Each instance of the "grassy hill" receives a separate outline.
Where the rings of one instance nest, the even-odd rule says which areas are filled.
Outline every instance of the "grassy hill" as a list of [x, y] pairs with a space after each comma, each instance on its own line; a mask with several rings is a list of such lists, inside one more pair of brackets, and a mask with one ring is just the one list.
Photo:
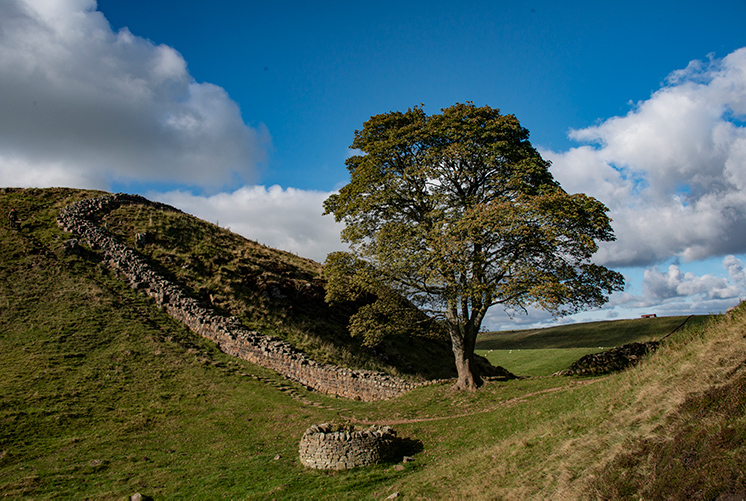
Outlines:
[[[158, 266], [164, 274], [179, 283], [223, 314], [235, 316], [247, 327], [284, 340], [305, 352], [318, 362], [326, 362], [345, 367], [375, 370], [410, 379], [423, 380], [456, 377], [455, 367], [449, 341], [446, 337], [435, 338], [428, 332], [405, 333], [387, 338], [374, 347], [368, 347], [350, 336], [347, 328], [350, 316], [361, 304], [329, 305], [325, 302], [325, 281], [320, 264], [290, 253], [270, 248], [232, 233], [228, 230], [179, 212], [167, 212], [144, 206], [124, 206], [105, 216], [102, 222], [123, 241], [134, 247], [137, 234], [147, 234], [146, 244], [139, 246], [139, 251]], [[489, 364], [483, 364], [485, 371], [490, 371]]]
[[[631, 499], [709, 499], [746, 493], [743, 459], [746, 449], [746, 311], [683, 328], [637, 368], [602, 378], [539, 378], [489, 383], [477, 393], [453, 393], [447, 385], [425, 386], [396, 399], [371, 403], [341, 400], [310, 392], [266, 370], [229, 357], [167, 316], [155, 303], [125, 285], [95, 262], [95, 253], [82, 258], [63, 254], [62, 242], [69, 237], [54, 226], [55, 209], [94, 193], [63, 190], [22, 190], [0, 194], [0, 208], [6, 212], [12, 202], [25, 221], [22, 233], [0, 229], [0, 442], [0, 492], [11, 498], [123, 499], [136, 492], [161, 499], [383, 499], [397, 492], [405, 499]], [[297, 445], [307, 426], [327, 421], [391, 424], [406, 443], [415, 461], [341, 472], [318, 472], [304, 469], [298, 462]], [[220, 293], [212, 271], [203, 275], [183, 267], [190, 254], [151, 244], [149, 251], [182, 264], [166, 269], [187, 282], [189, 272], [209, 290], [219, 307], [231, 308], [231, 293]], [[107, 222], [127, 238], [146, 226], [119, 215]], [[214, 265], [222, 276], [229, 276], [234, 260]], [[283, 323], [268, 317], [255, 319], [281, 330]]]
[[[125, 243], [138, 249], [163, 275], [180, 284], [193, 296], [225, 315], [236, 316], [246, 327], [286, 340], [318, 361], [351, 368], [375, 370], [414, 380], [454, 377], [456, 373], [449, 342], [444, 338], [434, 339], [427, 333], [413, 333], [390, 337], [376, 347], [366, 347], [348, 334], [347, 327], [349, 317], [360, 305], [350, 304], [331, 307], [324, 301], [325, 285], [320, 264], [293, 254], [273, 249], [244, 238], [225, 229], [178, 211], [165, 211], [145, 206], [136, 205], [119, 208], [102, 217], [100, 223]], [[11, 235], [34, 245], [46, 253], [53, 252], [64, 265], [83, 267], [97, 264], [102, 258], [96, 251], [86, 250], [82, 257], [61, 254], [62, 242], [70, 237], [56, 227], [55, 220], [59, 209], [81, 198], [98, 196], [102, 193], [63, 189], [31, 190], [6, 190], [0, 201], [0, 210], [5, 214], [14, 206], [24, 220], [22, 232]], [[135, 246], [137, 234], [147, 235], [144, 244]], [[93, 269], [105, 275], [111, 273], [102, 265]], [[14, 255], [4, 257], [7, 263], [13, 263]]]
[[684, 326], [694, 327], [706, 324], [713, 318], [710, 314], [697, 316], [676, 316], [593, 322], [555, 326], [547, 328], [480, 333], [476, 345], [476, 352], [485, 357], [494, 365], [503, 367], [518, 376], [547, 376], [567, 368], [574, 362], [584, 356], [627, 344], [637, 342], [657, 341]]
[[634, 342], [642, 342], [658, 340], [685, 324], [693, 326], [709, 323], [711, 315], [702, 315], [698, 316], [675, 316], [592, 322], [555, 326], [547, 328], [481, 333], [477, 341], [477, 350], [508, 350], [596, 348], [608, 348]]

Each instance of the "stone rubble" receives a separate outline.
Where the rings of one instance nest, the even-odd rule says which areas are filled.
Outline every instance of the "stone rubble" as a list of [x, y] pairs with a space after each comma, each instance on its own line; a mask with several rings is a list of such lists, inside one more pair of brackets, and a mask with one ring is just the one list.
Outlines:
[[634, 342], [599, 353], [591, 354], [584, 356], [575, 362], [567, 369], [559, 372], [554, 375], [558, 376], [596, 376], [621, 371], [637, 364], [647, 355], [656, 351], [660, 343], [653, 341], [642, 343]]

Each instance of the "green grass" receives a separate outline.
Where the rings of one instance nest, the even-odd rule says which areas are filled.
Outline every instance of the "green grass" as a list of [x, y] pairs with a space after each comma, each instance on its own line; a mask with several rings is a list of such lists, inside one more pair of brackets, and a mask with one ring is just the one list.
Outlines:
[[[396, 399], [372, 403], [341, 400], [313, 393], [270, 372], [226, 355], [167, 316], [152, 301], [125, 286], [96, 264], [94, 253], [81, 257], [63, 255], [60, 244], [69, 237], [54, 226], [55, 207], [91, 192], [24, 190], [0, 195], [0, 211], [14, 204], [27, 224], [21, 234], [0, 228], [0, 409], [0, 492], [12, 499], [123, 499], [137, 491], [158, 499], [384, 499], [397, 491], [403, 499], [676, 499], [746, 492], [742, 463], [746, 448], [744, 375], [746, 312], [707, 325], [693, 323], [666, 341], [659, 351], [632, 370], [600, 378], [538, 378], [488, 383], [478, 392], [454, 392], [447, 383], [425, 386]], [[297, 445], [306, 427], [326, 421], [391, 423], [415, 460], [399, 471], [390, 464], [343, 472], [321, 472], [303, 469], [297, 459]], [[552, 335], [531, 334], [540, 354], [520, 346], [520, 353], [548, 363], [570, 350], [570, 346], [550, 347]], [[594, 325], [586, 333], [599, 332]]]
[[574, 362], [586, 355], [603, 351], [596, 348], [569, 348], [565, 349], [526, 349], [504, 350], [476, 350], [476, 353], [488, 359], [492, 365], [503, 367], [512, 373], [520, 377], [534, 377], [549, 376], [559, 371], [566, 369]]
[[[689, 328], [666, 341], [660, 351], [634, 369], [602, 378], [549, 378], [512, 381], [488, 386], [481, 395], [485, 400], [495, 399], [495, 409], [439, 422], [438, 426], [412, 425], [429, 432], [439, 445], [431, 455], [425, 447], [428, 466], [398, 482], [394, 489], [414, 497], [440, 499], [690, 499], [706, 492], [706, 499], [714, 499], [722, 494], [746, 492], [746, 481], [740, 459], [746, 451], [743, 380], [746, 345], [743, 334], [746, 311], [739, 316], [709, 325]], [[499, 394], [520, 391], [524, 393], [515, 399], [500, 400]]]
[[543, 349], [588, 348], [611, 348], [633, 342], [642, 342], [658, 340], [686, 322], [687, 327], [705, 324], [711, 319], [710, 314], [690, 317], [676, 316], [595, 322], [563, 325], [549, 328], [483, 333], [479, 335], [476, 346], [478, 350]]
[[[338, 401], [309, 392], [268, 371], [225, 355], [210, 342], [194, 335], [157, 308], [155, 304], [79, 257], [64, 256], [59, 247], [65, 236], [52, 226], [44, 239], [54, 244], [48, 247], [27, 232], [10, 232], [4, 227], [0, 241], [0, 297], [2, 301], [0, 333], [0, 491], [10, 497], [119, 498], [140, 491], [155, 497], [206, 499], [216, 497], [263, 499], [281, 493], [300, 498], [308, 488], [342, 494], [347, 488], [362, 492], [394, 477], [394, 472], [384, 466], [337, 475], [306, 471], [297, 464], [297, 442], [308, 425], [337, 418], [337, 409], [303, 404], [293, 395], [322, 406]], [[28, 228], [50, 216], [16, 198], [12, 202], [27, 218]]]
[[330, 306], [325, 300], [325, 281], [321, 264], [292, 254], [269, 248], [189, 215], [176, 212], [166, 212], [143, 206], [135, 205], [115, 209], [103, 221], [124, 241], [134, 246], [136, 234], [146, 232], [150, 235], [149, 243], [139, 250], [168, 276], [184, 285], [192, 294], [227, 315], [237, 316], [247, 327], [285, 340], [308, 354], [317, 361], [347, 367], [380, 371], [401, 377], [419, 379], [455, 377], [455, 366], [448, 341], [406, 335], [392, 336], [373, 349], [362, 344], [360, 340], [350, 336], [347, 328], [350, 315], [361, 305], [354, 304]]
[[487, 358], [492, 365], [501, 366], [516, 375], [533, 377], [550, 375], [567, 368], [574, 362], [586, 355], [600, 352], [629, 343], [659, 340], [683, 325], [694, 328], [707, 324], [712, 318], [711, 314], [690, 317], [678, 316], [596, 322], [566, 325], [540, 329], [482, 333], [478, 336], [476, 353]]

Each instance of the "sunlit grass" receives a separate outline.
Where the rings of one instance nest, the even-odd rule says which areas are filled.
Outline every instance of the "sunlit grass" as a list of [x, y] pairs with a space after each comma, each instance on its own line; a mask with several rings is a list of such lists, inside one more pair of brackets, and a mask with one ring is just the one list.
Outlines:
[[[458, 454], [402, 481], [397, 487], [406, 493], [410, 490], [437, 499], [462, 498], [553, 499], [602, 499], [615, 489], [608, 484], [615, 481], [605, 470], [616, 459], [635, 448], [639, 441], [658, 436], [663, 443], [680, 433], [682, 423], [703, 432], [693, 444], [703, 444], [709, 420], [719, 415], [703, 410], [708, 419], [690, 417], [699, 404], [687, 409], [683, 404], [738, 375], [746, 356], [742, 317], [703, 330], [703, 326], [683, 331], [635, 369], [598, 379], [579, 379], [576, 386], [539, 394], [514, 406], [460, 420], [445, 430], [461, 447]], [[712, 462], [688, 471], [689, 478], [666, 477], [668, 482], [651, 491], [651, 498], [670, 498], [683, 482], [695, 483], [709, 478], [715, 469], [727, 471], [719, 476], [726, 479], [708, 492], [727, 492], [744, 487], [742, 469], [739, 463], [721, 464]], [[679, 461], [692, 451], [674, 450], [671, 454], [637, 458], [641, 463], [640, 476], [630, 492], [637, 493], [648, 484], [654, 485], [658, 477], [650, 472], [663, 472], [669, 463]], [[732, 428], [729, 436], [745, 436], [746, 432], [742, 412], [746, 395], [732, 395], [740, 410], [727, 422]], [[501, 430], [501, 438], [491, 440], [487, 430]], [[718, 451], [726, 454], [730, 445], [720, 443]], [[745, 440], [735, 442], [736, 451], [743, 450]], [[523, 385], [527, 381], [513, 381], [506, 386]], [[512, 422], [521, 423], [515, 428], [509, 428]]]
[[387, 339], [374, 349], [362, 345], [361, 340], [350, 337], [347, 326], [355, 305], [328, 305], [325, 300], [325, 282], [320, 264], [287, 252], [275, 250], [189, 215], [176, 212], [166, 212], [143, 206], [124, 206], [106, 215], [105, 222], [123, 240], [134, 246], [136, 233], [149, 234], [148, 243], [139, 251], [147, 256], [169, 276], [185, 285], [192, 294], [222, 312], [239, 318], [246, 327], [283, 339], [306, 353], [316, 361], [347, 367], [380, 371], [401, 377], [420, 379], [450, 377], [456, 374], [448, 341], [434, 343], [430, 340], [402, 335]]
[[478, 338], [476, 347], [480, 350], [540, 349], [589, 348], [601, 347], [607, 349], [633, 342], [644, 342], [658, 340], [683, 325], [694, 326], [709, 322], [710, 315], [688, 316], [677, 316], [606, 321], [563, 325], [541, 329], [535, 329], [481, 333]]
[[486, 350], [477, 350], [476, 353], [485, 357], [494, 365], [503, 367], [515, 375], [522, 377], [534, 377], [549, 376], [559, 371], [566, 369], [574, 362], [586, 355], [603, 351], [599, 348], [536, 349]]

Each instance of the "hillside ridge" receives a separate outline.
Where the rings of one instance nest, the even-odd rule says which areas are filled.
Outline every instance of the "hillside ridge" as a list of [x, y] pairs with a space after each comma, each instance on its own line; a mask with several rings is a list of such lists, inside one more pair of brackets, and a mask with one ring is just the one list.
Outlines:
[[179, 286], [169, 281], [154, 269], [131, 248], [119, 242], [103, 228], [96, 224], [95, 219], [107, 212], [124, 205], [139, 204], [152, 206], [162, 210], [181, 212], [170, 206], [150, 201], [140, 196], [120, 193], [82, 200], [62, 209], [57, 222], [63, 230], [77, 235], [88, 242], [89, 247], [103, 251], [108, 266], [121, 272], [132, 287], [155, 299], [158, 305], [197, 334], [215, 341], [221, 351], [274, 370], [288, 378], [318, 391], [348, 398], [368, 401], [395, 397], [423, 383], [412, 383], [383, 373], [342, 368], [329, 364], [318, 363], [288, 343], [263, 334], [245, 329], [235, 317], [225, 317], [188, 296]]

